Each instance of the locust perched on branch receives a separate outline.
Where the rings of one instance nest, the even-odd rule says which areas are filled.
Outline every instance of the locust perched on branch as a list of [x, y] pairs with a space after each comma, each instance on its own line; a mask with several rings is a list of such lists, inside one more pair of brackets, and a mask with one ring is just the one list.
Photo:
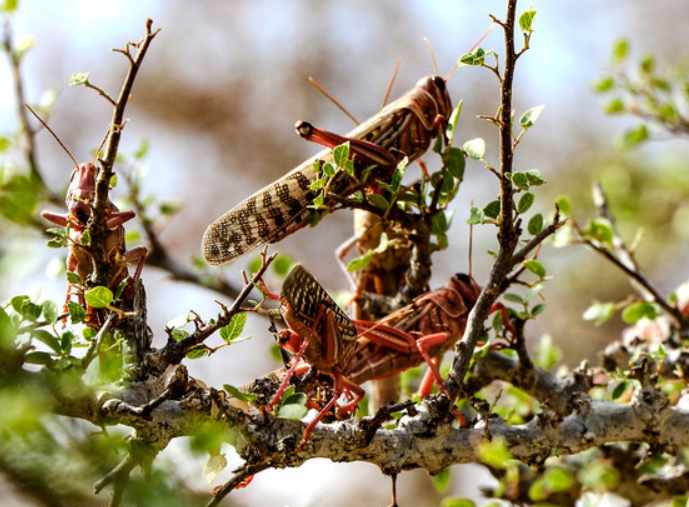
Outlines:
[[[433, 139], [443, 132], [452, 111], [452, 105], [443, 77], [435, 75], [422, 78], [413, 89], [387, 106], [343, 137], [331, 135], [320, 136], [323, 132], [302, 121], [297, 124], [298, 133], [307, 139], [330, 148], [349, 140], [357, 179], [368, 166], [377, 165], [373, 178], [388, 179], [399, 161], [406, 156], [411, 162], [425, 153]], [[332, 151], [327, 149], [298, 166], [280, 179], [249, 197], [209, 226], [203, 237], [203, 256], [210, 265], [218, 265], [228, 262], [265, 244], [277, 242], [306, 225], [311, 211], [308, 207], [317, 195], [310, 185], [319, 178], [313, 162], [332, 162]], [[348, 197], [356, 188], [356, 181], [344, 173], [340, 173], [330, 187], [329, 191], [341, 197]]]

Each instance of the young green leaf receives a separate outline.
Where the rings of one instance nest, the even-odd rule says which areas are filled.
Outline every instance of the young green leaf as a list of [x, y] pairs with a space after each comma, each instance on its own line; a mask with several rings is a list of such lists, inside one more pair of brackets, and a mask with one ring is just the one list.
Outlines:
[[615, 310], [615, 303], [605, 303], [595, 302], [586, 310], [582, 316], [583, 319], [587, 321], [595, 321], [595, 325], [600, 325], [611, 318], [614, 314]]
[[463, 179], [466, 163], [464, 153], [461, 149], [454, 147], [450, 147], [447, 152], [446, 163], [449, 174], [455, 179], [461, 182]]
[[256, 395], [251, 393], [246, 393], [235, 387], [229, 384], [223, 384], [223, 389], [225, 389], [229, 394], [235, 398], [239, 399], [240, 401], [251, 402], [256, 398]]
[[521, 197], [517, 205], [517, 210], [518, 214], [522, 214], [526, 212], [532, 205], [535, 199], [535, 195], [529, 192], [525, 192]]
[[497, 437], [492, 441], [479, 442], [477, 451], [480, 461], [494, 468], [501, 469], [506, 469], [511, 456], [506, 442], [501, 437]]
[[501, 210], [500, 200], [493, 200], [487, 205], [483, 208], [483, 212], [487, 218], [497, 219], [499, 217]]
[[349, 159], [350, 147], [348, 142], [338, 146], [333, 149], [333, 160], [336, 165], [340, 167], [343, 167]]
[[543, 230], [544, 224], [544, 220], [542, 214], [538, 213], [531, 217], [527, 225], [527, 229], [530, 235], [537, 235]]
[[477, 225], [482, 223], [484, 218], [484, 211], [476, 207], [472, 207], [471, 210], [469, 219], [467, 219], [467, 224], [472, 225]]
[[85, 301], [91, 306], [95, 308], [105, 308], [113, 302], [114, 296], [112, 292], [109, 288], [102, 286], [97, 286], [85, 292], [84, 297]]
[[520, 125], [525, 129], [528, 129], [534, 126], [535, 123], [543, 112], [545, 106], [544, 104], [536, 106], [526, 111], [521, 117], [519, 121]]
[[76, 72], [71, 75], [69, 82], [69, 86], [76, 86], [88, 84], [90, 72]]
[[473, 159], [480, 160], [484, 159], [485, 151], [485, 141], [481, 138], [475, 138], [464, 143], [463, 148], [467, 155]]
[[546, 270], [544, 266], [537, 260], [527, 260], [522, 263], [527, 269], [541, 278], [546, 277]]
[[534, 19], [538, 11], [531, 9], [528, 10], [523, 12], [519, 17], [519, 26], [522, 31], [529, 32], [533, 31], [533, 27], [532, 29]]
[[633, 324], [644, 318], [651, 320], [654, 320], [662, 314], [659, 308], [656, 304], [645, 302], [637, 302], [625, 308], [622, 313], [622, 319], [629, 324]]
[[369, 264], [371, 260], [373, 255], [373, 251], [368, 251], [363, 255], [350, 261], [347, 266], [347, 272], [353, 272], [358, 271], [364, 268]]
[[245, 312], [241, 312], [234, 315], [229, 323], [225, 326], [220, 329], [220, 336], [225, 342], [230, 343], [235, 342], [242, 332], [246, 324], [247, 316]]

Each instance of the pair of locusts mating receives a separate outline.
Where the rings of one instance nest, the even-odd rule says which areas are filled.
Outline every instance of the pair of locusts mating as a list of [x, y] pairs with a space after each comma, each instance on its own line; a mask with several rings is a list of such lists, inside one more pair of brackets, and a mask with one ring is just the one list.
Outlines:
[[[419, 296], [408, 305], [377, 322], [350, 319], [302, 265], [296, 265], [285, 279], [279, 299], [279, 312], [289, 328], [278, 335], [279, 344], [295, 356], [269, 406], [277, 405], [296, 371], [306, 363], [333, 379], [332, 396], [305, 430], [304, 443], [315, 426], [334, 406], [340, 414], [352, 413], [365, 393], [359, 385], [368, 380], [383, 378], [425, 362], [430, 366], [427, 378], [422, 384], [421, 396], [429, 395], [434, 380], [440, 391], [447, 394], [438, 367], [439, 358], [462, 336], [468, 315], [480, 292], [480, 287], [468, 275], [456, 275], [442, 288]], [[441, 76], [429, 76], [420, 80], [413, 89], [343, 137], [323, 131], [303, 122], [296, 123], [297, 134], [327, 148], [280, 179], [249, 197], [209, 226], [203, 238], [203, 254], [209, 264], [218, 265], [227, 262], [264, 244], [277, 242], [307, 225], [316, 193], [311, 184], [319, 178], [318, 165], [333, 161], [332, 149], [345, 142], [349, 142], [354, 164], [354, 178], [345, 172], [338, 172], [330, 183], [325, 200], [330, 196], [345, 198], [358, 189], [359, 174], [374, 165], [370, 177], [375, 180], [389, 181], [398, 163], [405, 157], [412, 161], [423, 155], [437, 136], [444, 134], [453, 108], [444, 80]], [[344, 394], [345, 403], [337, 405]]]

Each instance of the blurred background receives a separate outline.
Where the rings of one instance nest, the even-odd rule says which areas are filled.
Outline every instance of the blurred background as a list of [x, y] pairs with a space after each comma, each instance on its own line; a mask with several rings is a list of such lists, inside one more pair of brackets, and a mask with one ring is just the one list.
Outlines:
[[[22, 66], [29, 103], [38, 102], [48, 89], [58, 94], [49, 123], [80, 162], [91, 158], [107, 129], [112, 107], [92, 90], [67, 85], [72, 72], [90, 72], [90, 81], [116, 97], [127, 69], [125, 58], [109, 50], [142, 37], [146, 17], [162, 30], [153, 43], [135, 84], [120, 152], [132, 155], [144, 139], [149, 142], [142, 192], [183, 206], [160, 233], [160, 240], [179, 262], [188, 265], [199, 252], [204, 228], [244, 198], [282, 175], [319, 150], [296, 137], [292, 125], [300, 119], [339, 133], [350, 131], [354, 124], [307, 81], [311, 75], [361, 122], [379, 110], [398, 58], [403, 60], [391, 97], [396, 98], [434, 69], [422, 37], [430, 40], [442, 76], [492, 25], [488, 14], [504, 17], [504, 1], [439, 0], [435, 2], [303, 0], [291, 3], [274, 0], [181, 2], [166, 0], [103, 2], [64, 0], [60, 2], [25, 2], [11, 19], [16, 39], [34, 36], [36, 44]], [[637, 120], [604, 115], [590, 85], [609, 69], [612, 42], [622, 35], [632, 40], [632, 59], [653, 52], [660, 67], [687, 59], [689, 4], [666, 0], [651, 3], [583, 0], [539, 5], [531, 48], [517, 63], [514, 100], [517, 117], [534, 105], [547, 105], [535, 128], [528, 132], [517, 150], [516, 169], [539, 169], [549, 184], [538, 189], [536, 207], [547, 215], [556, 197], [567, 194], [574, 204], [573, 213], [582, 224], [594, 212], [588, 195], [592, 179], [602, 180], [624, 233], [630, 242], [641, 225], [646, 229], [637, 255], [650, 276], [667, 294], [689, 277], [689, 262], [681, 247], [689, 241], [688, 143], [659, 134], [662, 140], [632, 151], [620, 151], [616, 139]], [[562, 350], [565, 363], [572, 367], [618, 337], [622, 324], [618, 319], [598, 328], [580, 317], [593, 300], [619, 301], [631, 291], [625, 278], [594, 254], [579, 246], [557, 249], [547, 245], [539, 256], [554, 279], [543, 292], [549, 309], [526, 331], [535, 344], [546, 332]], [[312, 461], [300, 469], [264, 472], [246, 489], [232, 494], [229, 502], [238, 505], [385, 505], [389, 498], [389, 481], [369, 465]], [[0, 226], [0, 302], [19, 293], [61, 300], [64, 296], [64, 276], [54, 276], [56, 251], [45, 248], [40, 232], [1, 221]], [[275, 367], [265, 322], [251, 318], [247, 332], [255, 337], [197, 363], [188, 361], [190, 372], [210, 385], [241, 385]], [[487, 141], [486, 159], [497, 165], [497, 130], [476, 115], [495, 115], [498, 99], [496, 77], [484, 69], [465, 67], [456, 71], [447, 85], [454, 102], [465, 101], [455, 144], [480, 136]], [[352, 234], [352, 215], [347, 211], [328, 216], [320, 227], [304, 230], [280, 243], [278, 250], [303, 263], [333, 292], [348, 287], [332, 251]], [[451, 274], [468, 270], [468, 215], [471, 201], [481, 207], [497, 196], [497, 181], [478, 163], [470, 160], [455, 208], [449, 248], [434, 257], [433, 286], [442, 285]], [[142, 275], [148, 291], [150, 323], [158, 343], [163, 343], [166, 322], [193, 309], [206, 318], [217, 314], [217, 294], [194, 285], [170, 281], [165, 273], [147, 267]], [[61, 193], [72, 170], [71, 162], [45, 131], [38, 135], [38, 160], [50, 187]], [[189, 457], [184, 444], [176, 443], [163, 454], [174, 465], [178, 478], [202, 494], [210, 488], [199, 479], [205, 457]], [[437, 505], [440, 497], [423, 470], [400, 475], [399, 494], [406, 504]], [[18, 126], [9, 64], [0, 65], [0, 133], [13, 132]], [[493, 228], [474, 227], [473, 274], [481, 284], [492, 260], [485, 252], [496, 247]], [[472, 467], [454, 467], [450, 493], [477, 495], [481, 471]], [[480, 45], [503, 54], [502, 32], [496, 27]], [[221, 268], [237, 286], [249, 258]], [[230, 469], [241, 462], [228, 447]], [[427, 164], [437, 166], [436, 156], [427, 155]], [[215, 484], [230, 477], [225, 471]]]

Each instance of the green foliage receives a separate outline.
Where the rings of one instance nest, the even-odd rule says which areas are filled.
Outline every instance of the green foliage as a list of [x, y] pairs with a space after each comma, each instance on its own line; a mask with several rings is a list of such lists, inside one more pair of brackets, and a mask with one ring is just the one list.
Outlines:
[[239, 338], [246, 324], [247, 316], [243, 311], [239, 313], [235, 314], [227, 325], [222, 327], [219, 332], [221, 338], [227, 343], [235, 343], [249, 339], [249, 337]]

